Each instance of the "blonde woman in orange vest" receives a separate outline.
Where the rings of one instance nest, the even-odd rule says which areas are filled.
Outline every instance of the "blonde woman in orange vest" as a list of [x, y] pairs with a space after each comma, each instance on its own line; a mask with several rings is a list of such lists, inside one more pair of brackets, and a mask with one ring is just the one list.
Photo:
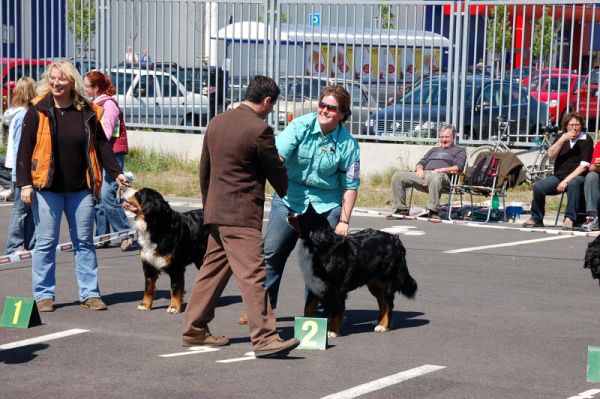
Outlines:
[[32, 278], [34, 298], [40, 311], [49, 312], [54, 311], [55, 285], [56, 247], [59, 241], [61, 216], [64, 212], [68, 223], [75, 259], [76, 274], [79, 287], [79, 299], [82, 306], [94, 310], [104, 310], [108, 307], [101, 299], [98, 281], [98, 267], [93, 239], [94, 211], [94, 197], [98, 196], [101, 188], [103, 167], [121, 185], [128, 183], [107, 140], [100, 122], [102, 108], [85, 100], [83, 80], [70, 61], [60, 60], [51, 64], [43, 75], [37, 91], [38, 95], [25, 115], [17, 158], [17, 185], [21, 190], [20, 197], [26, 205], [32, 205], [35, 225], [36, 244], [33, 256]]

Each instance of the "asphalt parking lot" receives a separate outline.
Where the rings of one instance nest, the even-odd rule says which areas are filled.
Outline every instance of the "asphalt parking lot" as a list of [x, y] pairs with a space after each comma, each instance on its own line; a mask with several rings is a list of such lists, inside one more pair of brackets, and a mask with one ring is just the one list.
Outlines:
[[[72, 253], [58, 254], [56, 312], [42, 314], [43, 325], [27, 329], [0, 328], [0, 368], [3, 382], [0, 397], [13, 398], [95, 397], [250, 398], [564, 398], [579, 397], [600, 398], [600, 383], [586, 383], [587, 346], [600, 344], [597, 306], [600, 288], [583, 267], [583, 257], [590, 238], [451, 224], [437, 224], [419, 220], [387, 221], [382, 216], [356, 213], [351, 226], [387, 229], [400, 235], [407, 249], [409, 270], [420, 286], [414, 301], [396, 295], [393, 330], [383, 334], [373, 332], [371, 322], [377, 315], [375, 300], [365, 287], [350, 293], [342, 336], [330, 340], [327, 351], [295, 350], [288, 359], [253, 359], [246, 326], [236, 324], [243, 305], [233, 278], [219, 303], [211, 329], [214, 334], [230, 336], [233, 345], [209, 351], [204, 348], [181, 348], [182, 315], [167, 315], [169, 278], [160, 277], [153, 311], [136, 310], [145, 286], [138, 251], [122, 253], [116, 243], [109, 249], [98, 250], [102, 294], [110, 310], [96, 313], [79, 307]], [[276, 313], [281, 336], [292, 337], [294, 316], [300, 316], [303, 308], [303, 283], [294, 251], [286, 269]], [[0, 300], [3, 307], [6, 296], [31, 296], [31, 264], [25, 262], [0, 267]], [[0, 205], [0, 246], [3, 250], [11, 206]], [[188, 288], [194, 279], [195, 270], [191, 265], [186, 274]], [[60, 242], [69, 241], [64, 223]]]

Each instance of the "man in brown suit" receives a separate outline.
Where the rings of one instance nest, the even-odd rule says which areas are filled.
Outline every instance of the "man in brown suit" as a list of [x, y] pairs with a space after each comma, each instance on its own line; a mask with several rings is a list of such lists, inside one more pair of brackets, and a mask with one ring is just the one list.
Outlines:
[[264, 284], [265, 276], [262, 229], [264, 207], [265, 181], [269, 181], [279, 195], [285, 195], [287, 191], [287, 174], [283, 163], [276, 150], [273, 130], [263, 119], [271, 112], [279, 94], [279, 89], [275, 81], [263, 76], [256, 76], [249, 84], [244, 102], [237, 108], [218, 115], [210, 123], [204, 138], [200, 167], [200, 181], [204, 210], [204, 220], [211, 230], [203, 265], [198, 271], [184, 316], [183, 346], [200, 345], [220, 346], [229, 344], [229, 338], [210, 335], [208, 324], [214, 317], [214, 308], [232, 273], [237, 280], [248, 316], [251, 340], [256, 357], [265, 357], [286, 354], [300, 344], [297, 339], [282, 340], [276, 331], [274, 314], [267, 299], [267, 291]]

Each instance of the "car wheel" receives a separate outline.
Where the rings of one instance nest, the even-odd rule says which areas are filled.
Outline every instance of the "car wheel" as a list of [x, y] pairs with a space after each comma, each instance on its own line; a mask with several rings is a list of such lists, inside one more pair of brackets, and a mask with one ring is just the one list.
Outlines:
[[200, 115], [191, 113], [187, 115], [186, 118], [185, 122], [186, 126], [191, 126], [196, 127], [200, 126], [200, 124], [201, 120]]

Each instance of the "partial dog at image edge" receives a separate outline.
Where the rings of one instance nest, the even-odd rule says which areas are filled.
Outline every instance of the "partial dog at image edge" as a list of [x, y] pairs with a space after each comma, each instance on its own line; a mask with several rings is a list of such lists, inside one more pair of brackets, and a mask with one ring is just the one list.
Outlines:
[[323, 304], [329, 320], [328, 337], [337, 337], [341, 331], [347, 293], [366, 284], [371, 293], [377, 300], [379, 308], [378, 322], [374, 332], [387, 332], [392, 326], [392, 314], [395, 293], [399, 292], [407, 298], [413, 298], [417, 290], [417, 282], [410, 276], [406, 262], [406, 251], [399, 237], [382, 231], [367, 229], [352, 233], [345, 237], [336, 234], [326, 221], [309, 208], [306, 214], [289, 216], [288, 222], [299, 233], [305, 244], [312, 262], [310, 270], [303, 270], [305, 281], [309, 291], [304, 310], [305, 317], [314, 317], [319, 301]]
[[154, 293], [159, 273], [164, 272], [169, 275], [171, 284], [170, 303], [167, 309], [168, 313], [180, 313], [182, 309], [185, 283], [185, 267], [192, 263], [199, 269], [202, 264], [206, 250], [209, 233], [204, 227], [203, 210], [197, 209], [181, 213], [173, 210], [161, 194], [150, 188], [143, 188], [136, 190], [126, 186], [120, 193], [123, 208], [133, 227], [137, 230], [140, 253], [145, 279], [145, 287], [142, 301], [138, 306], [139, 310], [151, 310], [154, 298]]
[[588, 243], [588, 247], [586, 251], [584, 264], [584, 268], [589, 268], [591, 271], [592, 278], [600, 280], [600, 236], [597, 236], [592, 242]]

